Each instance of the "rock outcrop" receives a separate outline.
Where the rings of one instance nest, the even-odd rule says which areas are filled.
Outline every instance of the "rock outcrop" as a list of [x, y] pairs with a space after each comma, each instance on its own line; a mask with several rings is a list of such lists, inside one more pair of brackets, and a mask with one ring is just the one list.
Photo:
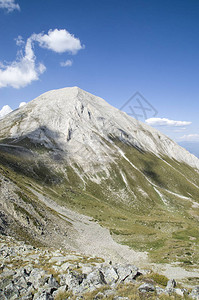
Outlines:
[[141, 294], [148, 294], [147, 298], [156, 296], [156, 300], [161, 295], [166, 295], [172, 299], [176, 295], [180, 295], [184, 299], [188, 296], [193, 299], [198, 299], [199, 295], [199, 288], [196, 287], [191, 290], [177, 287], [175, 280], [170, 280], [166, 287], [159, 286], [153, 278], [153, 272], [139, 269], [133, 265], [112, 264], [111, 262], [104, 262], [100, 257], [88, 257], [75, 253], [46, 248], [38, 248], [28, 245], [23, 242], [16, 242], [13, 238], [1, 236], [0, 249], [0, 299], [4, 300], [11, 299], [31, 299], [35, 300], [44, 299], [52, 300], [61, 299], [103, 299], [111, 297], [111, 299], [129, 299], [133, 296], [137, 299], [143, 299]]

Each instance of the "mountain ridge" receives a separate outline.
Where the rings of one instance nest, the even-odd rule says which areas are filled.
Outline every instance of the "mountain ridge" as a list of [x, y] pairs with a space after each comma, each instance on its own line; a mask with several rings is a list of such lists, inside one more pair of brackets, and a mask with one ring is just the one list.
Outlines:
[[[125, 143], [129, 143], [145, 151], [148, 151], [160, 156], [165, 154], [174, 159], [186, 163], [199, 170], [199, 160], [183, 148], [179, 147], [176, 143], [166, 136], [155, 129], [127, 115], [126, 113], [114, 108], [101, 98], [84, 91], [77, 87], [71, 87], [47, 92], [36, 98], [21, 108], [16, 110], [1, 120], [1, 139], [2, 139], [6, 128], [11, 127], [9, 134], [10, 138], [17, 138], [24, 135], [29, 137], [39, 143], [43, 143], [50, 148], [54, 147], [50, 141], [51, 137], [62, 150], [72, 151], [72, 156], [74, 156], [73, 148], [84, 148], [82, 152], [87, 152], [85, 144], [98, 155], [100, 159], [104, 158], [102, 152], [110, 150], [105, 147], [100, 148], [99, 143], [105, 142], [99, 139], [100, 134], [106, 141], [110, 142], [110, 136], [120, 139]], [[45, 130], [49, 132], [46, 135]]]
[[[199, 192], [198, 159], [190, 154], [167, 137], [151, 127], [132, 118], [125, 113], [112, 107], [102, 99], [92, 95], [78, 88], [67, 88], [48, 92], [44, 94], [0, 120], [0, 167], [1, 181], [0, 211], [3, 221], [0, 225], [0, 231], [21, 239], [28, 239], [32, 243], [42, 243], [50, 246], [51, 238], [57, 236], [56, 241], [57, 247], [71, 247], [75, 244], [76, 234], [70, 238], [63, 235], [64, 221], [63, 215], [56, 211], [53, 207], [49, 207], [51, 200], [56, 204], [91, 218], [92, 222], [98, 222], [100, 226], [108, 229], [114, 241], [141, 252], [148, 252], [150, 260], [163, 263], [176, 262], [186, 268], [197, 267], [199, 260], [199, 231], [197, 226], [199, 209]], [[67, 231], [75, 232], [75, 219], [68, 223]], [[61, 230], [56, 229], [56, 234], [51, 231], [60, 220]], [[13, 185], [11, 196], [6, 195], [6, 190]], [[37, 193], [46, 199], [44, 204]], [[82, 253], [88, 248], [82, 244]], [[5, 190], [3, 184], [9, 182]], [[91, 230], [91, 236], [97, 234]], [[105, 249], [111, 253], [113, 249]], [[191, 261], [188, 253], [192, 253]]]

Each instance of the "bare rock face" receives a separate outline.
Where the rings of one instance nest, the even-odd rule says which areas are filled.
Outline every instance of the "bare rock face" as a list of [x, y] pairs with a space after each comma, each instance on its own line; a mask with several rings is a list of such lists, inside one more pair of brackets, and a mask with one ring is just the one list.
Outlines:
[[104, 164], [107, 164], [114, 160], [114, 156], [121, 155], [121, 151], [118, 150], [113, 141], [116, 139], [145, 151], [150, 152], [158, 156], [165, 155], [178, 161], [186, 163], [195, 168], [199, 169], [199, 160], [194, 156], [167, 137], [158, 131], [147, 125], [129, 116], [125, 113], [113, 107], [102, 99], [86, 92], [76, 87], [53, 90], [42, 95], [32, 101], [23, 107], [9, 114], [0, 121], [0, 139], [14, 139], [15, 142], [27, 138], [36, 143], [44, 146], [55, 151], [61, 150], [66, 152], [68, 161], [75, 162], [81, 165], [85, 171], [93, 171], [89, 163], [100, 163], [102, 169]]

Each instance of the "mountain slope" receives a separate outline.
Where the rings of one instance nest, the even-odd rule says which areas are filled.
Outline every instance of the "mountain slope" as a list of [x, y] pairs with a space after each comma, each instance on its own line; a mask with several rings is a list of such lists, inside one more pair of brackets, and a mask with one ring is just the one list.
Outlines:
[[[136, 249], [149, 251], [152, 260], [164, 262], [174, 260], [189, 265], [198, 263], [198, 254], [199, 231], [197, 227], [199, 208], [199, 160], [160, 132], [130, 117], [126, 114], [112, 107], [102, 99], [75, 87], [47, 92], [29, 103], [25, 106], [9, 114], [0, 121], [0, 154], [1, 173], [18, 186], [25, 194], [33, 188], [61, 205], [92, 217], [102, 225], [108, 228], [115, 240]], [[191, 262], [189, 256], [190, 250], [192, 254]], [[4, 214], [9, 213], [4, 209]]]
[[157, 155], [166, 155], [172, 158], [186, 163], [199, 170], [199, 160], [179, 146], [167, 137], [156, 130], [130, 117], [126, 114], [112, 107], [102, 99], [92, 95], [76, 87], [51, 91], [44, 94], [29, 103], [25, 106], [9, 115], [1, 121], [1, 137], [16, 139], [24, 137], [28, 137], [33, 141], [40, 143], [53, 150], [57, 147], [68, 152], [69, 158], [74, 160], [79, 159], [81, 165], [83, 163], [77, 150], [81, 149], [81, 152], [88, 152], [88, 160], [91, 150], [98, 158], [106, 161], [104, 151], [112, 154], [111, 149], [103, 142], [103, 138], [110, 143], [110, 137], [117, 138], [123, 142], [130, 144], [145, 151], [151, 152]]

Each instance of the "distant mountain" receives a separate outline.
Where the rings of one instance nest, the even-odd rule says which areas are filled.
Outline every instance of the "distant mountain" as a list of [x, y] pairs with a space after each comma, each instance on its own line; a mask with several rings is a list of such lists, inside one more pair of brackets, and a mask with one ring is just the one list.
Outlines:
[[193, 154], [197, 157], [199, 158], [199, 142], [192, 142], [185, 141], [177, 143], [182, 147], [189, 151], [189, 152]]
[[[97, 247], [89, 248], [89, 244], [95, 244], [97, 237], [96, 230], [89, 229], [90, 243], [86, 243], [77, 234], [77, 228], [75, 216], [72, 212], [68, 218], [58, 209], [58, 205], [88, 216], [104, 227], [109, 229], [114, 240], [138, 250], [148, 251], [151, 259], [158, 262], [178, 261], [182, 263], [191, 260], [188, 253], [192, 253], [192, 265], [198, 262], [198, 238], [199, 234], [198, 223], [199, 199], [199, 159], [155, 129], [130, 117], [125, 113], [111, 106], [104, 100], [88, 93], [76, 87], [50, 91], [42, 95], [20, 108], [12, 112], [0, 120], [0, 167], [1, 179], [5, 186], [0, 197], [0, 212], [3, 220], [0, 228], [2, 232], [35, 242], [50, 245], [56, 240], [56, 245], [72, 249], [78, 247], [81, 239], [81, 252], [103, 253], [111, 253], [111, 249]], [[67, 224], [64, 236], [64, 223], [67, 219]], [[52, 231], [55, 225], [56, 231]]]

